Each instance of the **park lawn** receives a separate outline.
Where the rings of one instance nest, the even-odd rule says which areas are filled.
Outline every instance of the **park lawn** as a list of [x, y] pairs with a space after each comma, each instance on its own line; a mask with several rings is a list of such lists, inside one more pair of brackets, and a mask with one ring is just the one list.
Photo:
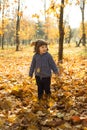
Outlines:
[[[50, 129], [73, 130], [87, 130], [87, 48], [85, 47], [77, 47], [76, 48], [74, 44], [70, 45], [64, 45], [64, 55], [63, 64], [59, 64], [58, 66], [60, 69], [60, 77], [56, 77], [53, 73], [51, 86], [52, 94], [52, 95], [49, 101], [46, 101], [46, 97], [44, 97], [43, 102], [42, 100], [40, 104], [38, 104], [37, 99], [37, 89], [35, 81], [35, 78], [31, 79], [28, 77], [29, 67], [32, 59], [33, 53], [33, 47], [29, 45], [25, 46], [21, 46], [21, 50], [17, 52], [16, 52], [14, 47], [2, 50], [0, 50], [0, 129], [3, 130], [3, 129], [10, 130], [10, 129], [17, 130], [23, 129], [30, 130], [37, 130], [42, 129], [42, 130], [46, 129], [46, 130]], [[52, 55], [55, 60], [56, 64], [58, 64], [58, 46], [57, 44], [55, 45], [49, 45], [49, 51]]]

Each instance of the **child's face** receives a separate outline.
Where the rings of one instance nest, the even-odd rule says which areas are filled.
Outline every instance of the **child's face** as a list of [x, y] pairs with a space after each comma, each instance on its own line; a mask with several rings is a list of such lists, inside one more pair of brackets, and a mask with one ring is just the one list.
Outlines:
[[48, 51], [47, 45], [43, 45], [39, 47], [39, 50], [40, 54], [43, 54], [47, 52], [47, 49]]

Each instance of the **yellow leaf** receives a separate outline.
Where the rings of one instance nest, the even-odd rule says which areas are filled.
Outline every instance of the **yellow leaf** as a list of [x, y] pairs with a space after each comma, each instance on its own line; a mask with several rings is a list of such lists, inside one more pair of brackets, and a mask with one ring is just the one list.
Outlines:
[[66, 92], [64, 93], [66, 97], [69, 97], [73, 94], [70, 92]]
[[19, 86], [14, 86], [12, 89], [12, 90], [19, 91], [20, 86], [19, 88]]
[[32, 18], [37, 17], [35, 18], [39, 18], [39, 15], [38, 14], [34, 14], [33, 13]]
[[8, 121], [12, 123], [16, 120], [16, 115], [14, 114], [9, 116], [8, 117]]
[[0, 35], [4, 34], [3, 33], [2, 29], [1, 31], [0, 29]]
[[68, 89], [69, 91], [69, 87], [67, 86], [63, 86], [63, 88], [62, 86], [63, 90], [67, 91]]
[[18, 16], [22, 16], [23, 14], [22, 10], [21, 12], [18, 13]]
[[51, 98], [49, 101], [49, 105], [51, 108], [54, 104], [54, 102]]

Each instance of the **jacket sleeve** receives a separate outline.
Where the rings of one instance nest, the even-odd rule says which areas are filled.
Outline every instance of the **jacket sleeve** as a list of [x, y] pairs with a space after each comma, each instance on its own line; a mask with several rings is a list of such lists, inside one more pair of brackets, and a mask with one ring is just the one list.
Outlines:
[[32, 77], [33, 75], [36, 64], [35, 55], [34, 55], [32, 59], [31, 66], [30, 64], [29, 76]]
[[56, 65], [51, 55], [49, 55], [49, 63], [51, 68], [55, 74], [58, 74], [59, 70]]

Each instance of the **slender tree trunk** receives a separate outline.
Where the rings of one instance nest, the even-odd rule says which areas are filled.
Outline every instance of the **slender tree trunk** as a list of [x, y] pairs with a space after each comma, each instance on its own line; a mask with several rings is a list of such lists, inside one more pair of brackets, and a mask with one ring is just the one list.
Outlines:
[[19, 37], [20, 25], [20, 18], [19, 14], [20, 8], [20, 0], [18, 0], [18, 11], [17, 16], [16, 29], [16, 51], [19, 51], [20, 40]]
[[63, 45], [64, 37], [64, 33], [63, 20], [63, 11], [64, 7], [61, 5], [64, 5], [64, 0], [61, 0], [60, 14], [59, 25], [59, 46], [58, 59], [59, 62], [62, 63], [63, 57]]
[[84, 14], [85, 4], [85, 0], [83, 0], [83, 6], [81, 7], [82, 17], [82, 45], [85, 46], [86, 42], [86, 36], [85, 31], [84, 18]]
[[45, 40], [49, 39], [48, 38], [48, 27], [46, 26], [47, 22], [46, 9], [46, 0], [44, 0], [44, 11], [45, 23], [45, 31], [46, 29], [45, 36]]
[[86, 42], [86, 38], [85, 31], [84, 18], [84, 8], [82, 11], [82, 28], [83, 32], [82, 36], [83, 40], [83, 46], [85, 46]]
[[[0, 36], [0, 47], [2, 43], [1, 38], [1, 33]], [[1, 13], [1, 0], [0, 1], [0, 15]]]
[[3, 0], [3, 4], [2, 13], [2, 31], [1, 44], [3, 50], [4, 48], [4, 2]]

